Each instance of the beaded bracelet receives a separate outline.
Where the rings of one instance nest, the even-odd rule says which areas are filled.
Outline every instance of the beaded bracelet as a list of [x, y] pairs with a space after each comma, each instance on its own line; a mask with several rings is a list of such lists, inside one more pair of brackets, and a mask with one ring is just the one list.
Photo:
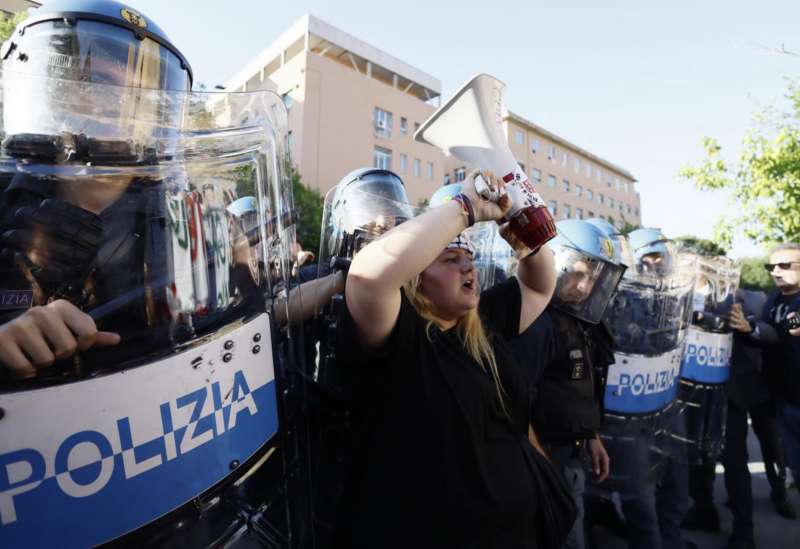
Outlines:
[[453, 200], [459, 202], [462, 208], [463, 212], [467, 217], [467, 227], [473, 226], [475, 222], [475, 215], [474, 211], [473, 206], [469, 197], [462, 193], [461, 193], [452, 198]]

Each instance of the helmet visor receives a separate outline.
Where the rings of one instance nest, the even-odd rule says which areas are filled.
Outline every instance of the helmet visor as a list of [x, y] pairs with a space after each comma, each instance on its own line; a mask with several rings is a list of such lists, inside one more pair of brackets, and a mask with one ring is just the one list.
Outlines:
[[45, 21], [26, 28], [5, 62], [5, 69], [32, 75], [137, 88], [180, 90], [185, 91], [190, 88], [189, 73], [172, 51], [148, 37], [137, 39], [132, 31], [116, 26], [88, 20], [79, 20], [73, 23], [62, 21]]
[[387, 189], [385, 185], [361, 184], [355, 182], [342, 189], [337, 186], [330, 190], [326, 196], [323, 214], [323, 225], [320, 246], [320, 265], [329, 265], [334, 258], [352, 260], [356, 253], [369, 243], [389, 230], [415, 216], [417, 208], [409, 204], [402, 189], [402, 197], [396, 189]]
[[557, 277], [556, 289], [553, 298], [553, 304], [565, 312], [587, 322], [596, 323], [601, 320], [608, 304], [613, 296], [625, 270], [625, 266], [598, 259], [571, 248], [563, 246], [555, 248], [555, 257]]

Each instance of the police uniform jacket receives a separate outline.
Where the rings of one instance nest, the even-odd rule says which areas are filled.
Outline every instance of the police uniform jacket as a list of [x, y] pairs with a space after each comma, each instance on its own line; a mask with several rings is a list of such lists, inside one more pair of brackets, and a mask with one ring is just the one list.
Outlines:
[[542, 441], [550, 443], [566, 443], [594, 437], [601, 425], [603, 393], [608, 366], [614, 362], [613, 352], [614, 344], [610, 332], [603, 323], [592, 325], [562, 312], [551, 304], [542, 316], [546, 316], [551, 326], [548, 345], [549, 351], [541, 377], [538, 382], [532, 407], [533, 426]]

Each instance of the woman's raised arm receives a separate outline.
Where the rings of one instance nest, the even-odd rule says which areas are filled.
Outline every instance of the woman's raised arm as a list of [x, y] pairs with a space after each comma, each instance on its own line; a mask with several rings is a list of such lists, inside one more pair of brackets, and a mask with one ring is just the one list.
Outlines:
[[[402, 285], [424, 270], [442, 251], [452, 239], [467, 227], [468, 219], [460, 202], [454, 200], [446, 204], [433, 209], [396, 227], [361, 250], [353, 260], [347, 278], [345, 295], [348, 308], [358, 331], [357, 337], [366, 348], [376, 348], [382, 344], [394, 328], [400, 308], [400, 289]], [[493, 220], [500, 219], [510, 206], [509, 199], [505, 196], [499, 200], [501, 205], [481, 199], [475, 192], [473, 182], [475, 173], [469, 176], [462, 188], [462, 194], [466, 195], [473, 208], [475, 221]], [[503, 183], [487, 172], [482, 176], [494, 187], [501, 187]]]

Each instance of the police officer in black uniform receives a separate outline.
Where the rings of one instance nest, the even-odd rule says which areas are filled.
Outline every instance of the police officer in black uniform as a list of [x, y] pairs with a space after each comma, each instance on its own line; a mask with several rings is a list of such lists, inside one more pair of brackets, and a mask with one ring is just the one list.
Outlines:
[[[557, 285], [552, 301], [536, 327], [542, 347], [546, 352], [543, 371], [536, 385], [532, 409], [532, 424], [553, 464], [559, 469], [572, 492], [579, 510], [578, 517], [565, 545], [570, 548], [585, 547], [583, 517], [583, 496], [585, 488], [585, 466], [587, 459], [596, 481], [601, 482], [607, 477], [610, 467], [608, 456], [597, 434], [601, 424], [603, 390], [608, 365], [613, 363], [613, 337], [600, 320], [626, 268], [613, 262], [613, 244], [600, 230], [588, 223], [578, 220], [565, 220], [557, 223], [558, 235], [550, 244], [556, 256]], [[520, 357], [524, 365], [531, 357]]]

